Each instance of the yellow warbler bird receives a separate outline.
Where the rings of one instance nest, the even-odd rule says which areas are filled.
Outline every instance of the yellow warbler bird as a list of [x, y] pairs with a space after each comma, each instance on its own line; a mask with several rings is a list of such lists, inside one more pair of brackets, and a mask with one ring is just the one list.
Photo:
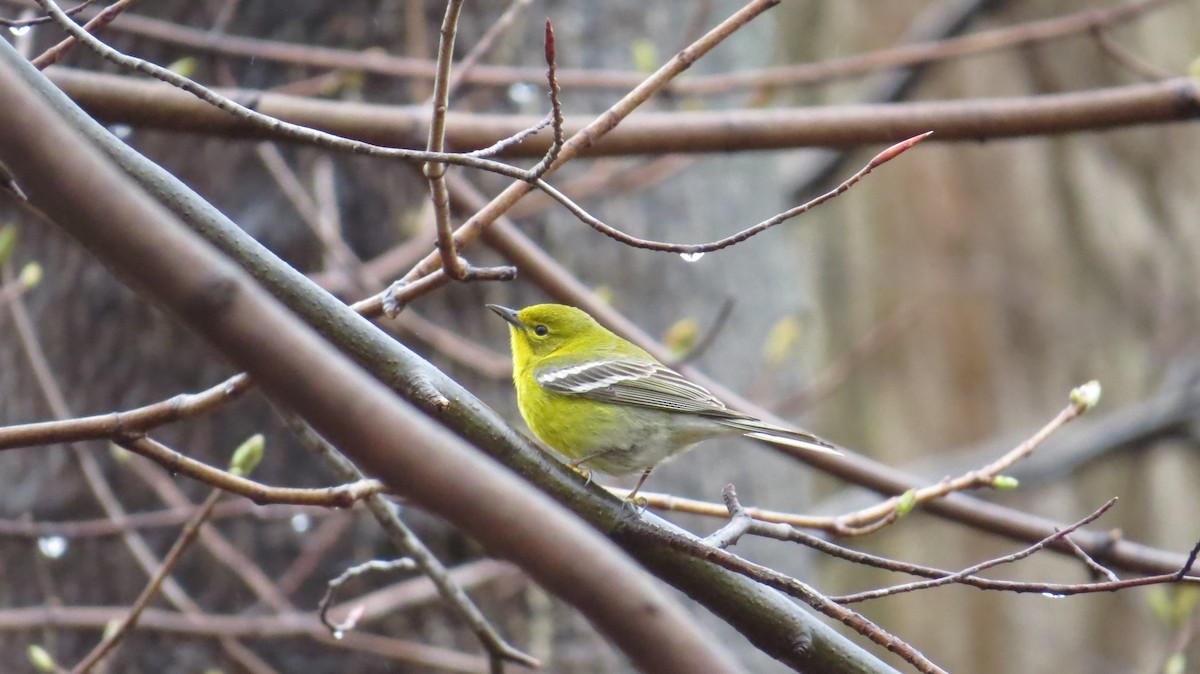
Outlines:
[[617, 476], [643, 471], [641, 478], [629, 497], [633, 498], [655, 466], [704, 440], [722, 436], [740, 435], [814, 451], [838, 454], [831, 444], [809, 433], [776, 426], [730, 409], [708, 391], [684, 378], [642, 349], [602, 327], [590, 315], [574, 307], [552, 304], [533, 305], [519, 311], [496, 305], [486, 305], [509, 323], [513, 356], [513, 376], [521, 414], [532, 431], [549, 446], [571, 459], [570, 466], [582, 466]]

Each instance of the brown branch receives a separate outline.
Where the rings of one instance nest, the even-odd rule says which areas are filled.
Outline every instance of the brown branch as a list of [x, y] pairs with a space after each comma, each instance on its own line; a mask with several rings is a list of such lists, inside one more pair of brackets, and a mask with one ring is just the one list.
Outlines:
[[[1132, 126], [1186, 121], [1200, 116], [1197, 84], [1186, 77], [1160, 82], [1037, 96], [818, 107], [689, 111], [642, 111], [586, 146], [572, 149], [572, 156], [622, 156], [670, 153], [731, 152], [812, 147], [845, 148], [892, 142], [932, 129], [937, 141], [977, 141], [1106, 130]], [[168, 86], [129, 77], [55, 67], [46, 74], [87, 111], [105, 122], [184, 132], [261, 139], [282, 139], [281, 133], [229, 115]], [[370, 144], [416, 147], [427, 125], [424, 115], [403, 107], [361, 103], [324, 101], [268, 93], [240, 92], [256, 101], [255, 109], [271, 117]], [[447, 116], [447, 144], [456, 148], [485, 148], [536, 125], [538, 121], [524, 116], [450, 112]], [[553, 141], [536, 136], [508, 149], [508, 157], [541, 157]], [[563, 131], [568, 137], [578, 134], [594, 117], [566, 116]], [[475, 167], [522, 179], [521, 168], [487, 165]], [[377, 153], [364, 145], [342, 151]]]
[[[443, 152], [445, 145], [445, 119], [448, 107], [449, 81], [456, 33], [463, 0], [449, 0], [441, 28], [437, 60], [437, 70], [433, 85], [432, 112], [426, 149], [433, 154]], [[457, 255], [450, 218], [449, 195], [444, 179], [446, 168], [444, 163], [426, 162], [423, 167], [430, 186], [437, 239], [437, 249], [440, 253], [442, 269], [453, 279], [461, 281], [466, 279], [468, 265]]]
[[218, 409], [247, 391], [252, 384], [247, 374], [239, 374], [200, 393], [178, 395], [166, 400], [132, 410], [88, 417], [33, 423], [0, 428], [0, 450], [21, 447], [114, 438], [124, 434], [143, 433], [160, 426], [209, 413]]
[[385, 492], [386, 488], [379, 480], [366, 479], [347, 484], [318, 489], [275, 487], [269, 486], [208, 465], [190, 458], [148, 437], [142, 436], [133, 438], [118, 438], [114, 441], [125, 449], [145, 457], [159, 464], [169, 472], [183, 474], [222, 490], [245, 497], [258, 504], [267, 503], [346, 508], [369, 496]]

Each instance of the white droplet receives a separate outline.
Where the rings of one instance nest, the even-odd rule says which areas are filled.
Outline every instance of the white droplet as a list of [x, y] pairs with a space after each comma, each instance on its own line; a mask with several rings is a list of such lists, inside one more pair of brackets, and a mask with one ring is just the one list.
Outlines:
[[290, 523], [294, 532], [299, 533], [305, 533], [311, 528], [311, 519], [309, 515], [305, 513], [298, 513], [291, 518]]
[[1048, 592], [1042, 592], [1042, 596], [1049, 598], [1056, 599], [1063, 599], [1067, 596], [1063, 594], [1059, 594]]
[[132, 133], [133, 129], [130, 125], [124, 124], [114, 124], [109, 127], [109, 131], [118, 138], [124, 139], [129, 137]]
[[24, 25], [22, 26], [11, 26], [9, 29], [12, 34], [19, 37], [26, 35], [32, 30], [32, 26], [28, 25]]
[[681, 253], [680, 256], [684, 261], [689, 262], [695, 262], [702, 258], [706, 254], [703, 252], [694, 252], [692, 253]]
[[529, 83], [518, 82], [511, 85], [508, 89], [508, 97], [510, 101], [518, 105], [526, 105], [532, 103], [538, 95], [539, 87]]
[[63, 536], [46, 536], [38, 539], [38, 547], [41, 553], [46, 557], [52, 559], [57, 559], [63, 556], [68, 548], [68, 542]]
[[338, 629], [333, 632], [332, 636], [336, 640], [340, 640], [344, 639], [345, 635], [344, 630]]

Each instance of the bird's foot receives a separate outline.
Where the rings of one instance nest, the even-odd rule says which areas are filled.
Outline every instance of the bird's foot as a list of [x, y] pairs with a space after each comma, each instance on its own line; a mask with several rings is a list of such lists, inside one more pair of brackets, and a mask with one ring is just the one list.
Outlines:
[[579, 465], [580, 462], [572, 461], [566, 464], [568, 468], [575, 472], [584, 478], [584, 485], [585, 487], [591, 484], [592, 480], [592, 471]]

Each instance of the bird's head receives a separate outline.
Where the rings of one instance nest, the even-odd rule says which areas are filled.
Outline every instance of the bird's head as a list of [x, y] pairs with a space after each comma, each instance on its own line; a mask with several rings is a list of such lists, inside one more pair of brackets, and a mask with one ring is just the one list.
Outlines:
[[577, 308], [555, 304], [543, 304], [530, 306], [518, 311], [490, 303], [488, 307], [509, 323], [514, 361], [519, 367], [532, 359], [539, 359], [564, 348], [573, 349], [586, 349], [595, 346], [595, 340], [603, 340], [611, 334], [603, 328], [588, 314]]

